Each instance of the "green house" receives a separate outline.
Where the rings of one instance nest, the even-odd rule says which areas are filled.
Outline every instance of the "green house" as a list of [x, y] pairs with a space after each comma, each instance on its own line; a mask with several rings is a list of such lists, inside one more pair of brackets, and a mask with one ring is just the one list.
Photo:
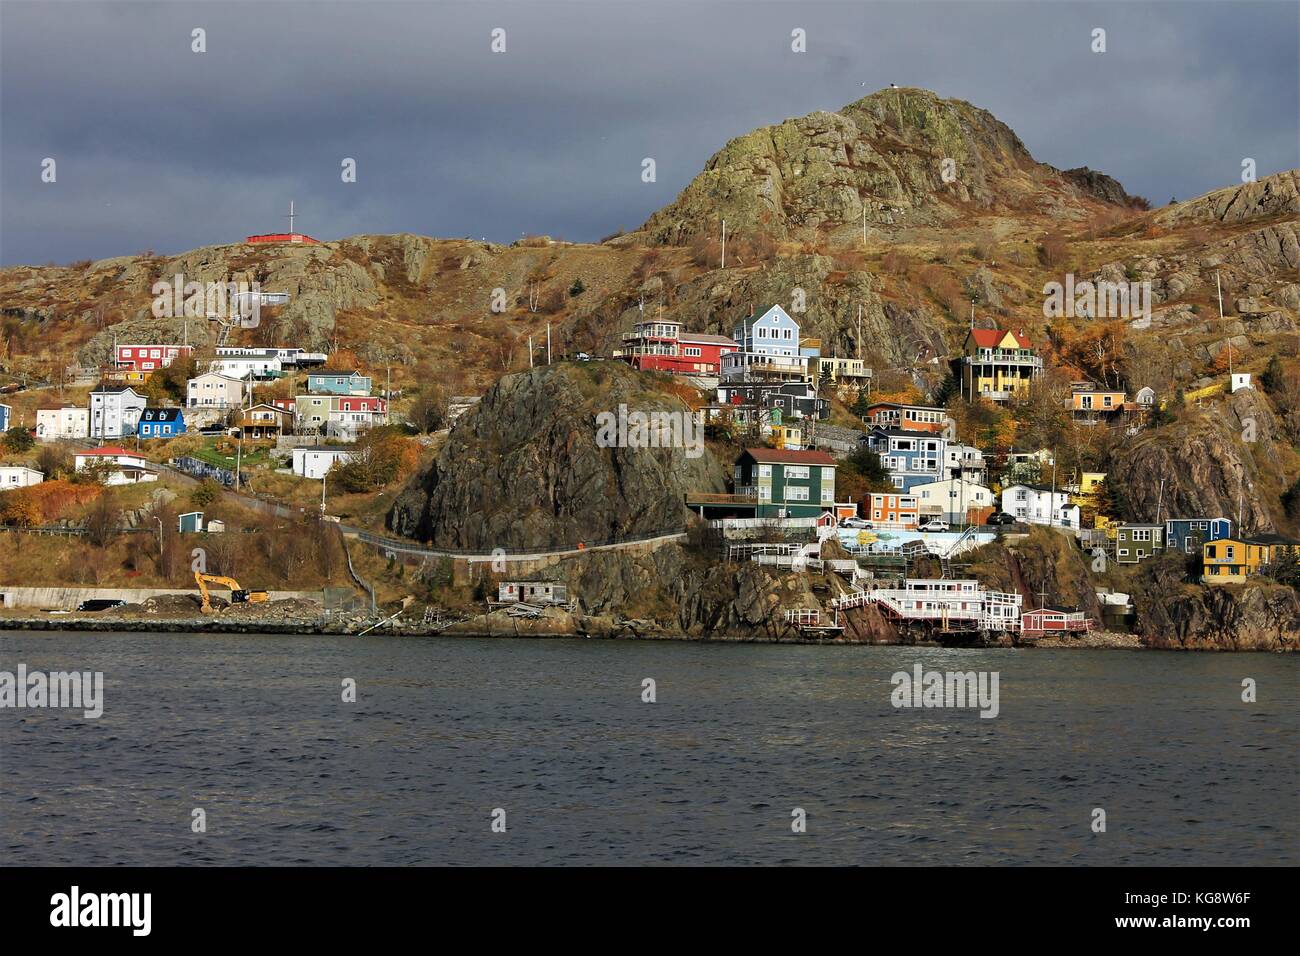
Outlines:
[[1164, 541], [1165, 529], [1163, 525], [1141, 524], [1124, 524], [1117, 527], [1116, 546], [1116, 563], [1138, 563], [1164, 550]]
[[734, 466], [735, 495], [754, 499], [756, 503], [756, 517], [817, 517], [834, 506], [836, 460], [825, 452], [759, 448], [748, 448], [740, 455]]

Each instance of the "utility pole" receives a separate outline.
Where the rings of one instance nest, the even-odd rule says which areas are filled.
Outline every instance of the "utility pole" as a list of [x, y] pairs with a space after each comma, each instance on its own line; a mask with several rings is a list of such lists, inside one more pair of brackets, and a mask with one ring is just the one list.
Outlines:
[[1160, 520], [1162, 508], [1163, 488], [1165, 481], [1164, 477], [1159, 480], [1159, 486], [1157, 506], [1156, 517], [1156, 525], [1161, 524]]
[[533, 343], [533, 336], [530, 334], [528, 338], [529, 362], [530, 369], [534, 368]]
[[325, 473], [322, 474], [322, 490], [320, 508], [320, 513], [323, 520], [326, 511], [326, 485], [328, 472], [328, 468]]
[[[1220, 277], [1220, 273], [1216, 269], [1216, 287], [1218, 302], [1219, 316], [1222, 324], [1224, 320], [1222, 294]], [[1232, 387], [1233, 363], [1233, 347], [1230, 337], [1227, 344], [1228, 349], [1229, 367], [1230, 378], [1229, 387], [1230, 392]]]
[[862, 342], [861, 329], [862, 307], [861, 303], [858, 304], [857, 321], [857, 357], [860, 361], [862, 358]]
[[294, 222], [295, 216], [294, 207], [294, 203], [291, 199], [288, 217], [289, 225], [289, 233], [294, 234]]
[[1051, 505], [1049, 513], [1049, 527], [1053, 527], [1055, 523], [1056, 509], [1055, 499], [1057, 483], [1057, 457], [1056, 450], [1054, 447], [1052, 455], [1053, 459], [1052, 464], [1052, 488]]

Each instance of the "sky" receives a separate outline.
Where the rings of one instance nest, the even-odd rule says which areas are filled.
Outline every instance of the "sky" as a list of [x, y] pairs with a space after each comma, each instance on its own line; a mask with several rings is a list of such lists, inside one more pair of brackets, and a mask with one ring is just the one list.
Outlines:
[[[1092, 166], [1159, 205], [1241, 182], [1243, 159], [1253, 159], [1258, 177], [1300, 166], [1300, 4], [1293, 2], [784, 2], [620, 0], [510, 3], [378, 2], [141, 3], [0, 2], [0, 265], [58, 263], [143, 252], [174, 253], [287, 229], [287, 205], [296, 203], [296, 229], [326, 241], [360, 233], [409, 233], [510, 242], [531, 233], [584, 242], [637, 226], [677, 195], [728, 139], [786, 118], [840, 107], [890, 84], [927, 88], [987, 109], [1017, 132], [1036, 159], [1063, 168]], [[791, 50], [794, 29], [806, 31], [806, 53]], [[343, 182], [343, 160], [355, 160], [356, 182]], [[205, 30], [206, 53], [193, 51], [195, 28]], [[655, 182], [641, 179], [646, 157], [655, 159]], [[491, 50], [495, 29], [504, 30], [505, 52]], [[1106, 52], [1092, 50], [1097, 28], [1105, 30]], [[41, 178], [45, 159], [54, 159], [54, 183]]]

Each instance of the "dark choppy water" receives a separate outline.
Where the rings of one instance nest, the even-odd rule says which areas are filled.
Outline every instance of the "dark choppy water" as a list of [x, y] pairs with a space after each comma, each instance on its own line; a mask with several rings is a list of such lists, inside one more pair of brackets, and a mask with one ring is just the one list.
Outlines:
[[[1300, 696], [1295, 657], [1121, 652], [994, 651], [545, 640], [30, 634], [0, 634], [0, 670], [89, 668], [106, 672], [106, 710], [97, 722], [64, 711], [0, 710], [0, 845], [8, 862], [47, 864], [589, 864], [593, 863], [910, 864], [1296, 864]], [[975, 711], [896, 710], [889, 704], [890, 674], [921, 660], [927, 668], [999, 671], [1001, 716], [982, 720]], [[1259, 703], [1240, 702], [1242, 677], [1258, 681]], [[1094, 806], [1108, 813], [1106, 834], [1088, 828]], [[190, 832], [194, 807], [206, 809], [208, 833]], [[808, 833], [790, 831], [794, 807], [807, 810]], [[358, 703], [340, 701], [345, 676], [358, 682]], [[641, 703], [641, 681], [656, 680], [658, 703]], [[505, 808], [507, 833], [490, 832], [490, 813]]]

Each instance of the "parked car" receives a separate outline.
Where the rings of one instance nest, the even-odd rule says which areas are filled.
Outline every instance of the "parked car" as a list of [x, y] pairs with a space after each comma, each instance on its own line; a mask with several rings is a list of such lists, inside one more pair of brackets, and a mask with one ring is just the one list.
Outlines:
[[869, 529], [871, 526], [870, 522], [860, 518], [848, 518], [841, 521], [841, 526], [858, 529]]
[[1017, 519], [1013, 516], [1004, 512], [998, 512], [989, 516], [987, 520], [987, 524], [992, 526], [1013, 525], [1017, 523]]
[[947, 522], [936, 519], [919, 524], [918, 530], [922, 531], [937, 532], [946, 532], [950, 530], [950, 526]]
[[77, 610], [84, 612], [97, 612], [122, 607], [126, 605], [126, 601], [118, 599], [90, 599], [79, 603]]

